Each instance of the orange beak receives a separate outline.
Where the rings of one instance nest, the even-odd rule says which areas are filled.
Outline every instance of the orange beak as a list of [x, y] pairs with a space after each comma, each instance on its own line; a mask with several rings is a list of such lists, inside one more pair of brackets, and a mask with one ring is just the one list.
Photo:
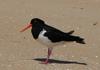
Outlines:
[[29, 28], [32, 27], [32, 24], [28, 24], [28, 26], [27, 26], [20, 31], [21, 32], [23, 32]]

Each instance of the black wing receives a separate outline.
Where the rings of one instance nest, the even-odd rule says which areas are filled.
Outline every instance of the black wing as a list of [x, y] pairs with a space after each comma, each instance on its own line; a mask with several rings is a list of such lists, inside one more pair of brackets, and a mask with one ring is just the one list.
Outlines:
[[73, 31], [71, 31], [67, 33], [61, 31], [53, 27], [47, 25], [43, 28], [47, 31], [44, 35], [46, 36], [53, 42], [54, 42], [66, 41], [66, 39], [70, 38], [71, 36], [69, 35], [73, 33]]
[[47, 32], [44, 34], [46, 36], [53, 42], [67, 41], [76, 41], [78, 43], [85, 44], [84, 39], [78, 36], [70, 35], [75, 31], [71, 31], [67, 33], [61, 31], [53, 27], [49, 26], [45, 26], [44, 28], [45, 28]]

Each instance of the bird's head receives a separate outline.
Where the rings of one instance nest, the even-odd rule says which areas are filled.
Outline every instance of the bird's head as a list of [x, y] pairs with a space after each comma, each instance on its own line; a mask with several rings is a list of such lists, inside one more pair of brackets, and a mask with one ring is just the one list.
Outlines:
[[44, 21], [38, 18], [33, 18], [29, 24], [19, 32], [24, 32], [26, 30], [31, 27], [36, 27], [43, 26], [44, 25]]

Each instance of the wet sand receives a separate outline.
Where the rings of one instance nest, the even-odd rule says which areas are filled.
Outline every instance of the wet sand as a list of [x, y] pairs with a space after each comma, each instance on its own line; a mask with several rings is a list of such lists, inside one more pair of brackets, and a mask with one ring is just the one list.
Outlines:
[[[19, 0], [21, 1], [13, 0], [1, 0], [0, 3], [0, 70], [99, 70], [100, 68], [100, 1], [98, 0], [52, 0]], [[46, 58], [47, 52], [47, 48], [43, 45], [42, 45], [33, 39], [29, 29], [23, 33], [18, 32], [28, 23], [29, 23], [32, 18], [35, 18], [33, 17], [37, 17], [42, 19], [46, 21], [46, 23], [59, 29], [66, 32], [73, 30], [75, 30], [74, 35], [78, 35], [85, 38], [86, 44], [84, 45], [76, 43], [67, 43], [63, 45], [55, 47], [53, 50], [53, 53], [50, 60], [52, 62], [49, 64], [45, 65], [39, 63], [42, 61]]]

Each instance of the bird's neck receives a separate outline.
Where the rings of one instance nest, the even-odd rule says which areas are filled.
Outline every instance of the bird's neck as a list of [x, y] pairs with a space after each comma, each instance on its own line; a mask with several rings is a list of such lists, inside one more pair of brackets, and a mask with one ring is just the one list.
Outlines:
[[41, 26], [32, 26], [32, 27], [31, 31], [34, 38], [35, 39], [37, 39], [39, 35], [39, 34], [43, 29], [43, 27]]

